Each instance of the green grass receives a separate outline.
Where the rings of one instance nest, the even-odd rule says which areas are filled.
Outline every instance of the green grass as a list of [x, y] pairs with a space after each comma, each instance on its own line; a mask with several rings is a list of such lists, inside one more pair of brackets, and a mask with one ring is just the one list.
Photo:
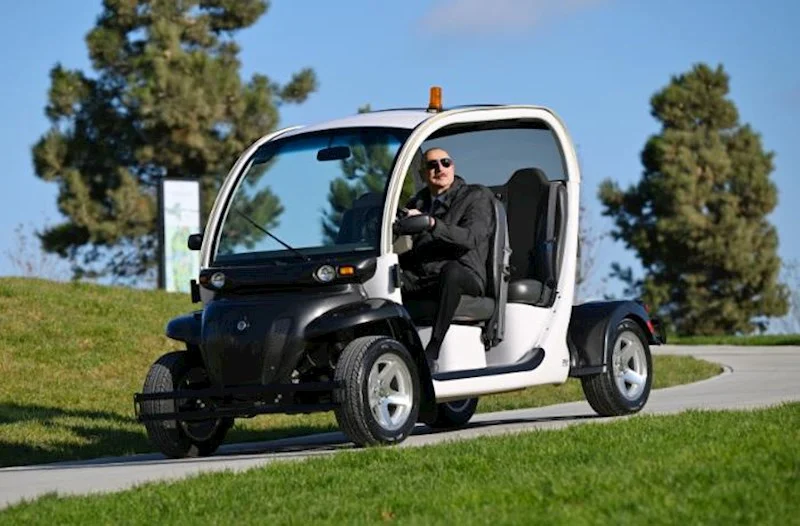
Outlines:
[[51, 495], [0, 512], [1, 523], [82, 524], [86, 522], [140, 524], [370, 524], [390, 522], [400, 524], [759, 524], [795, 524], [800, 510], [800, 403], [796, 403], [758, 411], [738, 412], [692, 412], [668, 416], [640, 416], [607, 424], [574, 426], [563, 430], [534, 432], [416, 448], [376, 448], [298, 462], [280, 462], [242, 473], [213, 473], [178, 482], [150, 484], [112, 495], [61, 498]]
[[678, 336], [674, 335], [667, 338], [669, 344], [690, 345], [730, 345], [755, 346], [800, 345], [800, 334], [784, 334], [780, 335], [764, 335], [742, 336]]
[[[132, 393], [140, 391], [149, 365], [162, 354], [181, 345], [163, 336], [165, 323], [171, 318], [198, 308], [184, 295], [81, 284], [67, 284], [20, 278], [2, 278], [0, 284], [0, 466], [6, 466], [122, 455], [153, 451], [140, 424], [133, 420]], [[228, 436], [227, 443], [294, 436], [337, 429], [332, 414], [297, 415], [275, 415], [239, 420]], [[486, 411], [538, 406], [583, 399], [578, 381], [571, 380], [561, 387], [545, 386], [480, 399], [479, 411]], [[719, 366], [687, 357], [656, 356], [654, 386], [660, 387], [699, 380], [719, 373]]]

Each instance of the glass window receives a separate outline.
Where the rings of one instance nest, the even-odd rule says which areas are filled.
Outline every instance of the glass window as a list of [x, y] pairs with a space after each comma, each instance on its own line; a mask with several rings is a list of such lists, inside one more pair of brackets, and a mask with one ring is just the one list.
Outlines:
[[433, 147], [440, 147], [446, 150], [455, 161], [457, 174], [470, 183], [496, 186], [505, 184], [516, 171], [525, 168], [537, 168], [543, 171], [549, 180], [565, 180], [566, 176], [562, 152], [552, 131], [541, 123], [492, 123], [490, 129], [475, 129], [480, 123], [474, 124], [469, 128], [459, 126], [444, 128], [423, 144], [423, 151]]
[[215, 264], [222, 265], [250, 264], [262, 260], [277, 263], [295, 260], [300, 256], [280, 243], [276, 238], [310, 258], [325, 257], [338, 253], [377, 251], [385, 189], [399, 149], [409, 131], [384, 128], [351, 128], [290, 137], [266, 143], [251, 158], [230, 202], [220, 234]]

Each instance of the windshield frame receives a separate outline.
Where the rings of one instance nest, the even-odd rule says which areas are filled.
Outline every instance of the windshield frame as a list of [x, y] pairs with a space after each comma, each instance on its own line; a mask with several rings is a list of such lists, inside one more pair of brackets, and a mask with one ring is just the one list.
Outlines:
[[[271, 150], [278, 150], [287, 143], [300, 142], [322, 137], [348, 135], [375, 132], [389, 135], [397, 141], [397, 147], [386, 175], [386, 180], [381, 191], [381, 209], [385, 208], [386, 200], [399, 155], [413, 129], [388, 126], [350, 126], [305, 132], [292, 130], [291, 134], [287, 136], [280, 134], [253, 146], [249, 154], [241, 160], [239, 169], [227, 177], [235, 179], [224, 197], [218, 221], [214, 227], [213, 238], [209, 253], [208, 268], [216, 267], [281, 266], [294, 263], [308, 263], [289, 249], [263, 251], [256, 253], [239, 255], [240, 259], [234, 262], [220, 262], [218, 253], [223, 231], [235, 197], [238, 193], [241, 186], [256, 157], [263, 156]], [[296, 247], [292, 245], [291, 240], [283, 240], [307, 256], [311, 261], [331, 260], [355, 254], [366, 257], [377, 256], [381, 253], [383, 229], [379, 227], [376, 245], [370, 248], [355, 249], [352, 244], [342, 245], [340, 250], [332, 249], [337, 245], [325, 246], [308, 247]], [[282, 253], [282, 257], [268, 256], [268, 254]], [[267, 172], [263, 177], [270, 177]]]

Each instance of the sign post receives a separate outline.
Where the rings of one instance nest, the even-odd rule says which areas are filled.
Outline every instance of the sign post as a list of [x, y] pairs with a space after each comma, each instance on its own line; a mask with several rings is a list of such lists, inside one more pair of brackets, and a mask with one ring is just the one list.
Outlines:
[[190, 292], [190, 281], [198, 276], [200, 268], [199, 253], [188, 249], [187, 242], [189, 234], [201, 232], [200, 217], [200, 189], [199, 180], [186, 178], [176, 179], [164, 178], [159, 185], [159, 264], [158, 287], [170, 292]]

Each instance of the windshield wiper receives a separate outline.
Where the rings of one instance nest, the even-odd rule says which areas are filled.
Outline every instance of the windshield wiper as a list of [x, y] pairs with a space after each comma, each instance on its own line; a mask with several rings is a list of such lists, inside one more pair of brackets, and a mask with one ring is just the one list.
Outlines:
[[298, 250], [290, 246], [286, 243], [281, 240], [264, 228], [255, 222], [255, 221], [245, 214], [238, 210], [234, 210], [247, 221], [255, 227], [272, 238], [292, 252], [302, 259], [304, 261], [311, 261], [311, 258], [310, 258]]

